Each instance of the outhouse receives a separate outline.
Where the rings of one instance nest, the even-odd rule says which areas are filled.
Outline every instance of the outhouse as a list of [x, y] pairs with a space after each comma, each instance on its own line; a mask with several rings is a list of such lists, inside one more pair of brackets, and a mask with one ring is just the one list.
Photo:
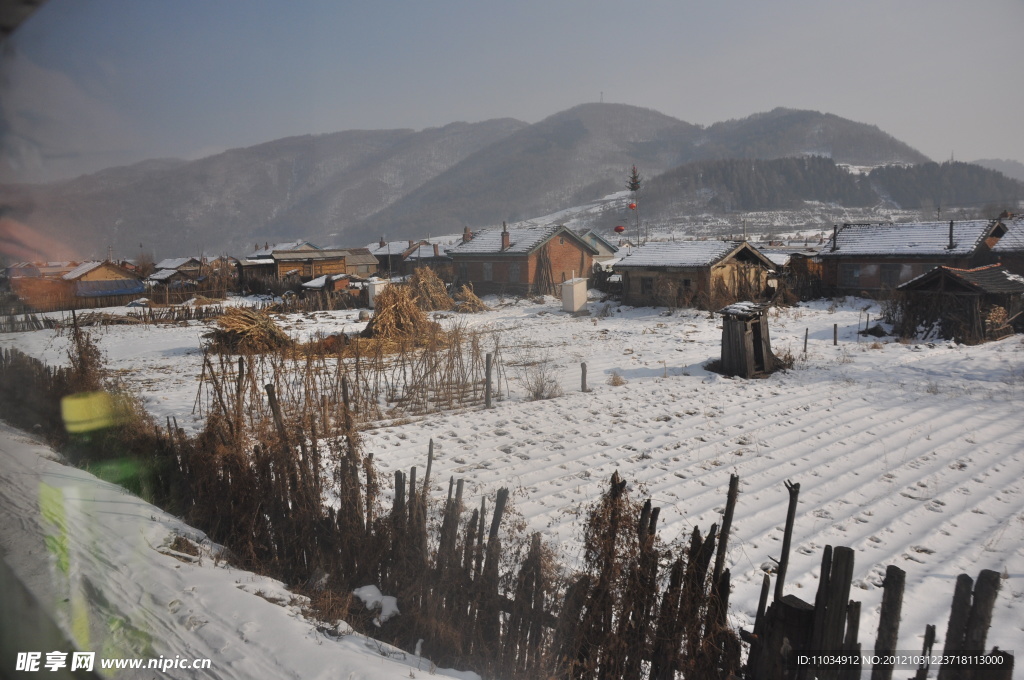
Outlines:
[[718, 311], [723, 317], [723, 327], [721, 357], [721, 370], [723, 374], [747, 378], [761, 377], [774, 371], [775, 358], [771, 350], [770, 340], [767, 318], [767, 306], [751, 302], [737, 302]]

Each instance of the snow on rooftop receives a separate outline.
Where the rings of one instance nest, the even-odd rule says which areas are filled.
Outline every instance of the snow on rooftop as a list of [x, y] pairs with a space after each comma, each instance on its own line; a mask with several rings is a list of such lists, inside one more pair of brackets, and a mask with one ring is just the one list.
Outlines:
[[727, 241], [684, 241], [680, 242], [651, 242], [637, 248], [616, 263], [615, 268], [646, 267], [700, 267], [715, 263], [725, 257], [739, 246], [741, 242]]
[[998, 241], [992, 249], [995, 252], [1024, 251], [1024, 217], [1018, 217], [1011, 220], [1004, 220], [1003, 223], [1008, 229], [1007, 233]]
[[558, 225], [515, 227], [508, 229], [510, 246], [506, 249], [502, 250], [502, 229], [483, 230], [474, 234], [473, 238], [469, 242], [461, 243], [450, 251], [455, 254], [488, 254], [493, 253], [526, 254], [553, 235], [562, 227]]
[[833, 250], [832, 239], [821, 252], [821, 256], [864, 255], [906, 255], [910, 256], [949, 255], [970, 255], [990, 232], [993, 222], [989, 220], [953, 221], [952, 248], [950, 248], [950, 222], [935, 222], [896, 224], [889, 223], [849, 224], [842, 226], [835, 237], [836, 246]]
[[197, 259], [192, 257], [183, 257], [181, 258], [170, 258], [162, 260], [154, 266], [156, 270], [162, 270], [164, 269], [175, 270]]

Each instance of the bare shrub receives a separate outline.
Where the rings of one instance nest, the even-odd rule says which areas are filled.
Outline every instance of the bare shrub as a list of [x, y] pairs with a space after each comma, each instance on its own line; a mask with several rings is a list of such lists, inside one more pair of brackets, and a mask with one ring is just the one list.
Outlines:
[[607, 380], [607, 384], [614, 386], [621, 386], [626, 384], [627, 382], [620, 372], [617, 370], [612, 370]]

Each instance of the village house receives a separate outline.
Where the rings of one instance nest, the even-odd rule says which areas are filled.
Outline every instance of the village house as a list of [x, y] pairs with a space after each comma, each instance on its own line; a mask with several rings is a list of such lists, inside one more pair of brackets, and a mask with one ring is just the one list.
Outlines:
[[632, 305], [669, 306], [680, 307], [695, 306], [705, 309], [713, 309], [733, 301], [762, 299], [771, 293], [770, 283], [774, 282], [774, 264], [749, 243], [733, 241], [683, 241], [679, 242], [650, 242], [637, 248], [613, 265], [613, 271], [621, 276], [623, 302]]
[[588, 229], [579, 234], [581, 238], [595, 249], [597, 253], [593, 258], [596, 263], [604, 263], [617, 257], [619, 248], [600, 236], [593, 229]]
[[516, 295], [556, 294], [556, 286], [570, 279], [589, 274], [597, 250], [563, 225], [550, 225], [485, 230], [475, 234], [465, 229], [462, 242], [449, 251], [455, 272], [455, 283], [471, 283], [478, 294], [505, 293]]
[[1008, 229], [999, 219], [898, 224], [846, 224], [835, 229], [832, 237], [819, 254], [823, 286], [826, 290], [848, 294], [878, 294], [890, 291], [940, 265], [956, 268], [967, 269], [993, 263], [996, 258], [992, 250]]
[[303, 281], [326, 275], [346, 274], [345, 264], [347, 251], [339, 249], [326, 250], [322, 249], [313, 251], [273, 251], [270, 256], [274, 263], [274, 277], [280, 280], [293, 277]]
[[1014, 333], [1014, 325], [1020, 326], [1022, 322], [1020, 316], [1024, 308], [1024, 277], [1011, 272], [1000, 263], [972, 269], [961, 269], [939, 266], [920, 276], [899, 286], [897, 332], [902, 336], [916, 336], [922, 327], [960, 343], [973, 344], [1006, 336]]
[[378, 271], [379, 263], [376, 257], [366, 248], [348, 248], [340, 250], [345, 253], [345, 259], [344, 270], [347, 275], [362, 278], [367, 278], [376, 275]]
[[435, 274], [445, 282], [451, 282], [454, 276], [453, 261], [448, 252], [449, 246], [421, 241], [415, 248], [408, 252], [403, 263], [402, 274], [407, 275], [412, 274], [416, 268], [427, 267], [433, 270]]
[[389, 276], [409, 276], [417, 267], [431, 267], [443, 280], [450, 281], [452, 260], [446, 252], [450, 247], [424, 240], [409, 240], [406, 244], [381, 240], [367, 246], [366, 250], [375, 256], [379, 264], [378, 271]]
[[37, 311], [45, 311], [110, 304], [120, 304], [145, 292], [145, 285], [135, 274], [120, 266], [108, 261], [91, 261], [82, 263], [59, 277], [18, 277], [11, 280], [11, 289], [23, 301]]
[[143, 293], [145, 289], [143, 283], [137, 276], [120, 266], [108, 261], [85, 262], [61, 277], [71, 285], [73, 293], [76, 297], [105, 297], [127, 295], [137, 295]]
[[402, 264], [407, 253], [412, 251], [418, 246], [417, 242], [411, 241], [404, 243], [386, 241], [382, 238], [377, 242], [368, 244], [367, 251], [373, 255], [378, 263], [378, 271], [385, 275], [399, 275], [402, 268]]
[[169, 258], [162, 260], [154, 265], [154, 272], [165, 271], [169, 270], [178, 272], [186, 277], [194, 280], [198, 278], [205, 263], [200, 258], [194, 257], [181, 257], [179, 258]]

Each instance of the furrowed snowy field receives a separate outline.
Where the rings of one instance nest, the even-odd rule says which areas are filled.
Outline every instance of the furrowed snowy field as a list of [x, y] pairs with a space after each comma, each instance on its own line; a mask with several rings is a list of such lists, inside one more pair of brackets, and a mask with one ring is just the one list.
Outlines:
[[[720, 318], [689, 310], [620, 307], [592, 300], [590, 317], [572, 318], [550, 297], [545, 302], [511, 301], [486, 314], [458, 316], [458, 322], [501, 330], [509, 393], [493, 408], [404, 419], [370, 428], [363, 439], [385, 480], [393, 470], [425, 465], [429, 439], [435, 442], [434, 498], [444, 500], [450, 475], [466, 479], [468, 505], [506, 485], [527, 527], [559, 547], [570, 564], [578, 558], [584, 509], [599, 496], [614, 470], [629, 481], [634, 494], [661, 507], [660, 534], [665, 541], [685, 540], [695, 525], [703, 532], [721, 519], [730, 473], [742, 480], [727, 556], [732, 578], [731, 620], [735, 626], [752, 627], [764, 566], [779, 555], [787, 504], [786, 479], [801, 485], [786, 591], [813, 602], [823, 546], [845, 545], [856, 550], [853, 598], [862, 601], [860, 641], [868, 650], [874, 643], [885, 566], [892, 563], [907, 571], [899, 649], [919, 650], [926, 623], [936, 624], [941, 645], [957, 575], [992, 568], [1004, 576], [987, 645], [1024, 653], [1024, 435], [1020, 415], [1024, 400], [1024, 344], [1019, 336], [972, 348], [948, 343], [906, 344], [856, 336], [866, 311], [874, 320], [881, 311], [868, 301], [814, 302], [772, 312], [769, 320], [773, 349], [796, 356], [794, 369], [760, 380], [729, 379], [703, 370], [703, 364], [720, 355]], [[94, 331], [110, 367], [136, 386], [158, 421], [172, 414], [184, 427], [199, 428], [202, 417], [197, 406], [203, 325], [180, 326], [114, 326]], [[283, 324], [296, 339], [363, 328], [354, 310], [287, 317]], [[50, 363], [65, 362], [67, 339], [51, 331], [0, 336], [0, 346], [15, 346]], [[547, 360], [565, 394], [549, 400], [528, 402], [520, 379], [526, 369], [509, 364]], [[283, 632], [253, 641], [272, 658], [309, 643], [311, 624], [292, 615], [272, 624]], [[173, 641], [167, 649], [186, 648], [193, 635], [167, 607], [161, 592], [150, 605]], [[218, 622], [218, 633], [240, 645], [255, 610], [240, 607], [237, 619]], [[204, 570], [177, 568], [173, 588], [201, 587]], [[199, 609], [222, 615], [213, 593], [193, 603]], [[154, 544], [175, 520], [153, 511], [165, 527], [152, 529]], [[580, 363], [588, 364], [590, 393], [580, 393]], [[627, 381], [616, 387], [607, 382], [614, 371]], [[228, 663], [222, 677], [243, 676]], [[833, 324], [839, 324], [839, 346], [832, 345]], [[2, 449], [6, 457], [12, 435], [4, 432]], [[804, 330], [809, 330], [809, 351], [803, 356]], [[167, 570], [180, 564], [161, 556]], [[171, 579], [153, 576], [161, 589]]]

